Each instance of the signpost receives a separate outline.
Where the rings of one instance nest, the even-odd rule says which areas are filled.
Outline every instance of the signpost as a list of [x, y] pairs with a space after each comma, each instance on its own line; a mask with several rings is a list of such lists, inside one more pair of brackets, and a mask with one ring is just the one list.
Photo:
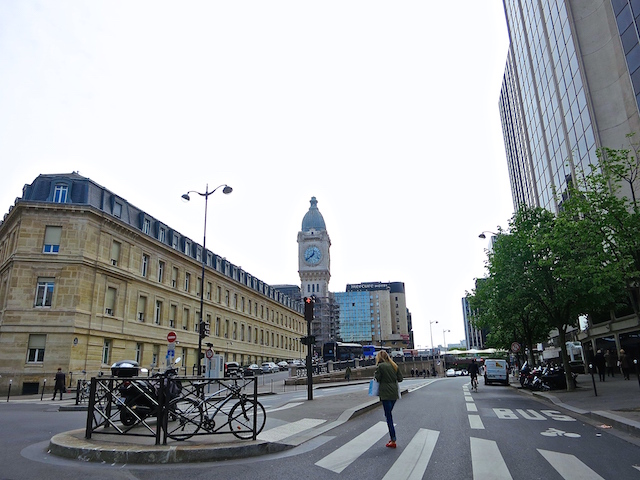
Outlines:
[[173, 361], [175, 357], [175, 344], [177, 337], [176, 333], [174, 331], [170, 331], [167, 335], [168, 346], [167, 350], [166, 361], [167, 368], [171, 368]]

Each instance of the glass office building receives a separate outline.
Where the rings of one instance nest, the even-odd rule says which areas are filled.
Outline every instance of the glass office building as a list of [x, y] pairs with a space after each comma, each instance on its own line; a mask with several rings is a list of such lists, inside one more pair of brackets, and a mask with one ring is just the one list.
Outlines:
[[373, 337], [372, 324], [372, 316], [370, 306], [369, 292], [364, 291], [335, 292], [335, 300], [339, 307], [339, 312], [340, 338], [345, 342], [359, 342], [370, 343]]
[[[569, 185], [583, 171], [590, 171], [589, 163], [597, 164], [596, 150], [601, 147], [618, 148], [628, 147], [627, 133], [640, 132], [638, 105], [632, 82], [640, 61], [637, 26], [632, 5], [640, 2], [601, 0], [504, 0], [510, 43], [499, 104], [513, 200], [515, 210], [521, 205], [540, 206], [557, 213]], [[623, 35], [615, 28], [616, 20]]]

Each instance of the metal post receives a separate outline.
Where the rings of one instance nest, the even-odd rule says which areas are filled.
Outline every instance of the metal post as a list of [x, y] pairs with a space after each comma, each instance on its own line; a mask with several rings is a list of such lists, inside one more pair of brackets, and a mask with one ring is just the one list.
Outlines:
[[594, 390], [595, 396], [599, 396], [597, 394], [597, 391], [595, 379], [593, 369], [593, 364], [589, 364], [589, 368], [592, 379], [593, 386]]
[[7, 402], [9, 402], [11, 390], [12, 384], [12, 379], [10, 379], [9, 382], [9, 384], [7, 396]]
[[[46, 386], [46, 377], [43, 381], [43, 386], [41, 394], [41, 399], [40, 399], [42, 402], [44, 393]], [[55, 398], [55, 393], [56, 393], [54, 389], [54, 400]]]
[[[308, 400], [313, 400], [313, 386], [312, 363], [312, 346], [310, 341], [306, 348], [308, 349], [307, 354], [306, 364], [307, 370], [307, 380]], [[307, 336], [310, 340], [311, 336], [311, 323], [309, 320], [307, 323]]]

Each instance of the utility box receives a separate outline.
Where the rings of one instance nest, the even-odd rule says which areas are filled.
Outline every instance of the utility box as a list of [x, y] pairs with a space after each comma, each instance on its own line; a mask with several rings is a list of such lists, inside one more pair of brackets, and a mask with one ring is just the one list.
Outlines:
[[210, 354], [205, 356], [205, 377], [210, 378], [216, 379], [220, 379], [224, 378], [224, 355], [215, 354], [211, 355]]

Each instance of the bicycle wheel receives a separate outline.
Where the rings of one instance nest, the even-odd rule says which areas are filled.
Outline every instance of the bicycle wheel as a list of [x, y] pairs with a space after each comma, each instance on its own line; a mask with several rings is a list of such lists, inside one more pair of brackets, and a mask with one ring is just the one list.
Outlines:
[[192, 399], [184, 398], [180, 398], [175, 403], [171, 403], [168, 415], [167, 430], [167, 436], [172, 439], [181, 441], [190, 438], [200, 430], [203, 419], [203, 413], [200, 403]]
[[[254, 417], [254, 406], [252, 402], [245, 400], [241, 400], [234, 405], [229, 414], [229, 426], [232, 432], [237, 438], [244, 439], [252, 439], [253, 435]], [[260, 433], [264, 427], [266, 420], [266, 413], [264, 407], [260, 402], [256, 402], [256, 436]]]

